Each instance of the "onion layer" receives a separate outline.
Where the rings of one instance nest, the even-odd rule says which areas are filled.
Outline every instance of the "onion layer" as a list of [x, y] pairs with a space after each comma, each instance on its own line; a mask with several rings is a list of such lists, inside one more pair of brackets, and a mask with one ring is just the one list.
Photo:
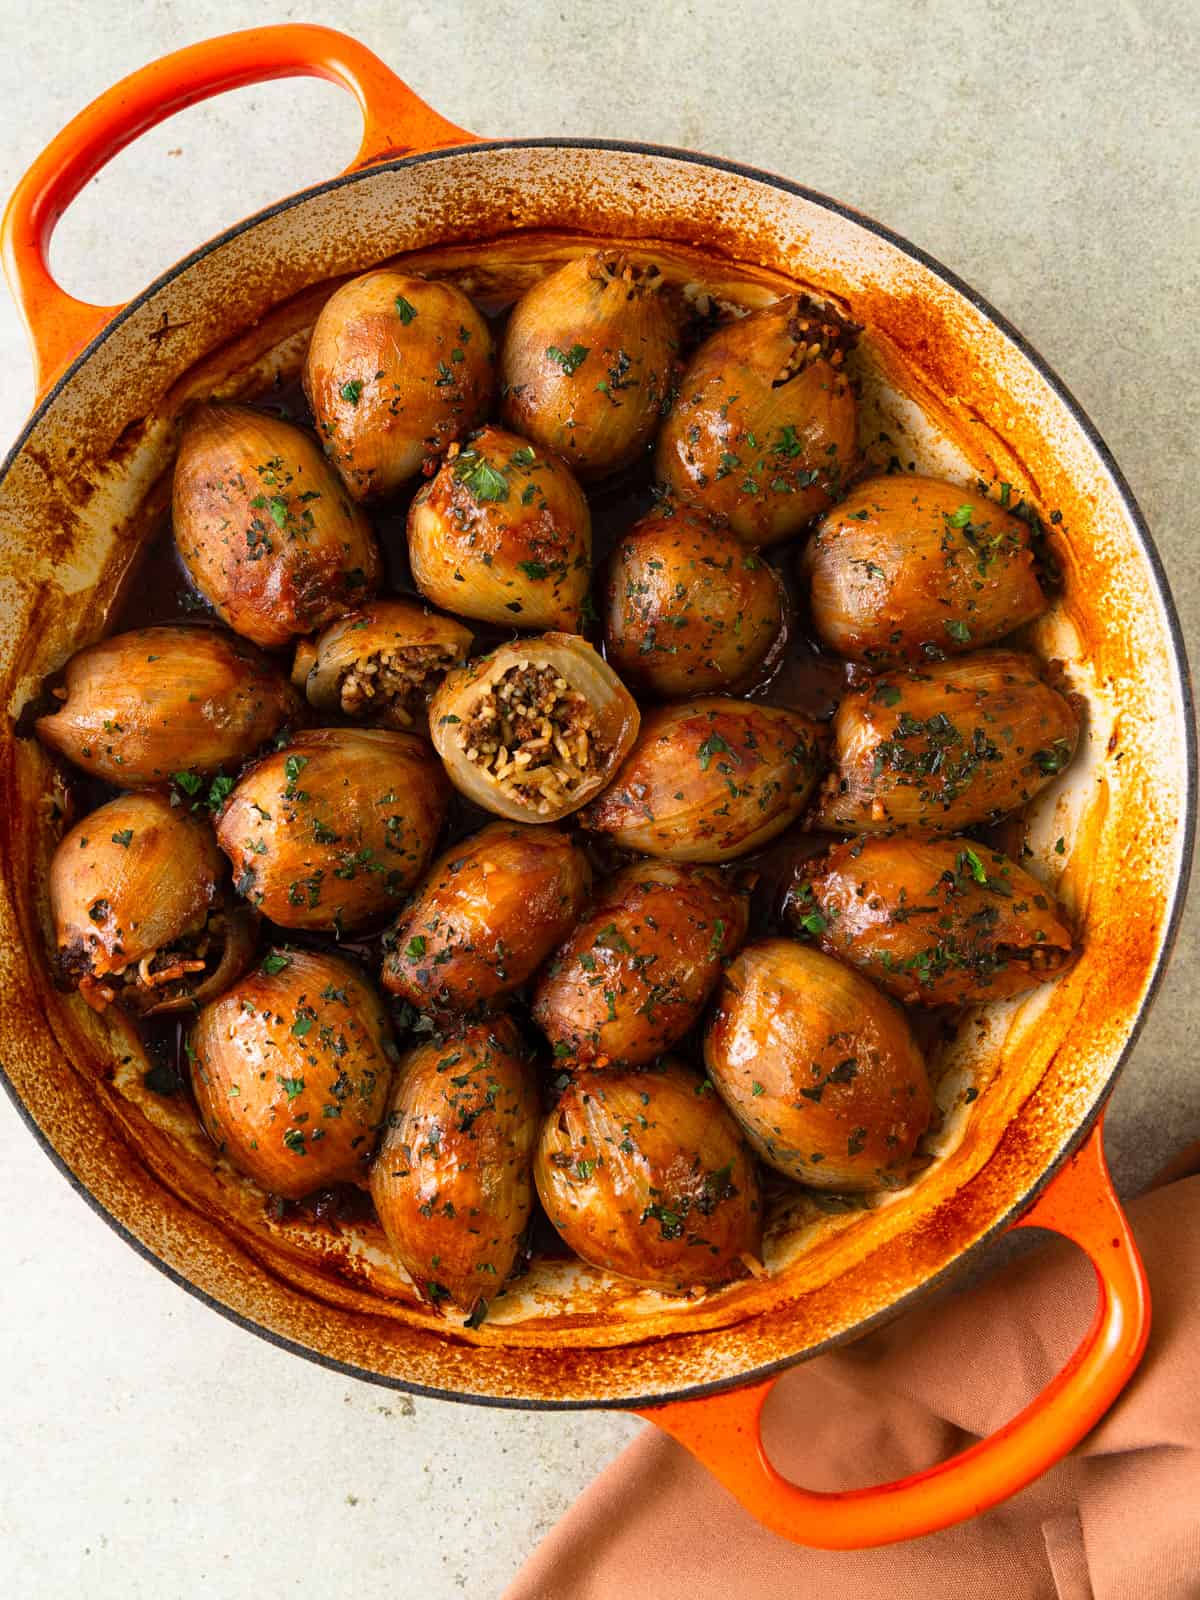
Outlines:
[[239, 1168], [273, 1194], [296, 1199], [338, 1182], [364, 1182], [386, 1103], [396, 1055], [386, 1012], [378, 996], [351, 962], [312, 951], [272, 949], [257, 969], [200, 1013], [189, 1038], [192, 1084], [203, 1123], [221, 1151]]
[[418, 1006], [467, 1010], [522, 986], [569, 931], [585, 904], [591, 884], [591, 870], [584, 852], [560, 829], [497, 821], [449, 849], [433, 866], [411, 905], [405, 908], [389, 936], [383, 971], [383, 986]]
[[357, 728], [310, 730], [248, 768], [232, 792], [218, 822], [218, 840], [233, 865], [235, 888], [254, 905], [282, 927], [340, 931], [358, 930], [393, 912], [426, 868], [447, 810], [448, 786], [426, 743], [412, 734]]
[[661, 698], [672, 698], [730, 688], [755, 677], [783, 635], [785, 597], [777, 572], [732, 533], [716, 526], [692, 508], [682, 507], [656, 512], [638, 522], [621, 540], [612, 557], [607, 588], [606, 653], [625, 679]]
[[659, 291], [663, 281], [657, 267], [633, 265], [620, 251], [602, 251], [573, 260], [529, 289], [512, 310], [501, 354], [504, 420], [519, 432], [562, 455], [582, 479], [599, 478], [633, 462], [649, 445], [670, 386], [677, 344], [675, 322]]
[[534, 993], [533, 1016], [554, 1047], [556, 1056], [566, 1056], [576, 1065], [603, 1067], [611, 1063], [647, 1063], [678, 1042], [697, 1020], [726, 960], [745, 939], [750, 893], [714, 869], [645, 860], [621, 870], [604, 884], [587, 914], [558, 951], [539, 980]]
[[123, 794], [96, 809], [66, 834], [55, 852], [48, 878], [60, 973], [97, 1011], [116, 1001], [129, 1010], [145, 1014], [180, 1009], [213, 992], [217, 978], [231, 982], [251, 959], [257, 919], [249, 912], [234, 916], [228, 903], [227, 873], [209, 826], [154, 792]]
[[932, 1099], [924, 1063], [903, 1013], [857, 972], [826, 955], [794, 941], [775, 938], [748, 945], [726, 971], [705, 1039], [705, 1062], [715, 1086], [763, 1159], [787, 1176], [816, 1188], [854, 1192], [902, 1184], [917, 1141], [932, 1117]]
[[465, 660], [474, 639], [470, 630], [458, 621], [435, 614], [415, 601], [391, 598], [377, 600], [326, 627], [311, 647], [306, 643], [298, 648], [294, 675], [315, 709], [399, 729], [426, 729], [428, 699], [447, 670]]
[[620, 847], [675, 861], [721, 862], [735, 859], [770, 841], [801, 813], [819, 774], [824, 742], [823, 729], [801, 713], [742, 700], [713, 697], [648, 712], [636, 743], [606, 792], [580, 816], [584, 827], [609, 834]]
[[1041, 666], [1031, 655], [993, 649], [920, 669], [896, 669], [846, 693], [834, 720], [836, 764], [819, 799], [814, 819], [817, 826], [852, 833], [904, 830], [927, 834], [947, 834], [995, 820], [1029, 801], [1071, 762], [1079, 736], [1079, 717], [1068, 699], [1043, 681]]
[[197, 588], [234, 630], [265, 649], [280, 646], [361, 604], [377, 587], [383, 566], [369, 521], [353, 502], [307, 431], [275, 416], [243, 406], [211, 403], [194, 408], [185, 423], [176, 464], [173, 494], [174, 535], [179, 554]]
[[999, 506], [957, 485], [900, 473], [862, 482], [817, 525], [801, 564], [811, 583], [811, 610], [815, 630], [823, 645], [851, 659], [878, 665], [896, 661], [934, 659], [990, 644], [1046, 610], [1046, 601], [1037, 578], [1029, 526]]
[[511, 433], [489, 426], [476, 433], [462, 451], [454, 447], [436, 477], [416, 494], [408, 515], [408, 548], [414, 580], [426, 599], [458, 614], [515, 628], [576, 630], [591, 574], [591, 522], [587, 501], [569, 470], [557, 456]]
[[700, 1074], [668, 1058], [651, 1069], [584, 1074], [568, 1082], [556, 1109], [545, 1119], [535, 1159], [536, 1188], [548, 1218], [565, 1241], [584, 1261], [638, 1282], [669, 1291], [684, 1292], [743, 1276], [761, 1248], [761, 1209], [755, 1164], [736, 1126]]
[[349, 281], [330, 296], [315, 324], [306, 359], [304, 383], [322, 441], [352, 495], [359, 500], [388, 496], [433, 463], [447, 445], [470, 430], [486, 413], [494, 382], [494, 351], [488, 327], [467, 296], [453, 285], [380, 268]]
[[36, 721], [38, 737], [90, 774], [127, 787], [162, 785], [178, 770], [206, 775], [253, 753], [299, 710], [299, 701], [275, 664], [239, 638], [223, 630], [195, 625], [162, 625], [127, 632], [98, 642], [77, 653], [67, 665], [61, 709]]
[[711, 515], [727, 518], [735, 533], [750, 545], [766, 545], [789, 537], [835, 501], [856, 454], [856, 401], [843, 364], [860, 330], [832, 309], [803, 296], [791, 296], [718, 328], [698, 349], [680, 380], [677, 398], [663, 426], [655, 458], [659, 477], [681, 498], [699, 503]]
[[464, 1027], [439, 1042], [419, 1045], [402, 1057], [383, 1140], [371, 1174], [371, 1194], [390, 1246], [424, 1298], [439, 1306], [448, 1298], [478, 1324], [513, 1269], [532, 1208], [532, 1156], [538, 1130], [539, 1104], [536, 1078], [511, 1020], [503, 1017]]
[[1057, 975], [1073, 960], [1073, 939], [1062, 910], [1051, 893], [1007, 857], [967, 839], [925, 841], [900, 837], [868, 837], [834, 846], [788, 896], [787, 916], [794, 929], [816, 936], [822, 948], [856, 966], [887, 991], [907, 1003], [960, 1006], [1019, 994]]

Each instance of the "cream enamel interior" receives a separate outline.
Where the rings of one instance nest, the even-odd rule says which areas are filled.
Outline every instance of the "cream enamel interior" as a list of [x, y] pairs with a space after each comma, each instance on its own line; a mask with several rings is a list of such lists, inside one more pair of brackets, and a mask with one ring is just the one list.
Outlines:
[[[849, 217], [751, 175], [666, 154], [582, 147], [478, 147], [371, 171], [275, 210], [202, 253], [158, 286], [86, 356], [40, 413], [0, 483], [0, 679], [6, 720], [0, 762], [9, 838], [0, 908], [0, 1060], [22, 1104], [70, 1172], [126, 1231], [194, 1288], [279, 1338], [387, 1380], [499, 1400], [616, 1403], [730, 1379], [846, 1335], [949, 1266], [1028, 1195], [1100, 1103], [1155, 973], [1187, 847], [1187, 699], [1164, 605], [1121, 489], [1070, 408], [1013, 341], [958, 291], [887, 239]], [[834, 298], [868, 328], [859, 367], [864, 384], [862, 439], [924, 470], [963, 480], [1008, 481], [1063, 517], [1054, 538], [1067, 581], [1063, 602], [1032, 633], [1039, 653], [1062, 657], [1089, 710], [1082, 754], [1038, 803], [1030, 826], [1031, 870], [1053, 885], [1080, 924], [1085, 956], [1059, 983], [967, 1019], [941, 1065], [939, 1100], [948, 1114], [936, 1161], [912, 1187], [873, 1210], [830, 1217], [802, 1199], [772, 1222], [768, 1254], [773, 1273], [695, 1301], [670, 1300], [564, 1261], [541, 1262], [499, 1302], [477, 1334], [450, 1327], [413, 1302], [371, 1233], [308, 1231], [270, 1219], [260, 1192], [223, 1165], [181, 1109], [143, 1089], [137, 1039], [52, 988], [43, 955], [45, 866], [57, 836], [52, 765], [12, 724], [45, 675], [105, 629], [104, 617], [162, 507], [179, 412], [192, 396], [252, 394], [275, 370], [295, 371], [316, 310], [336, 279], [402, 253], [436, 250], [435, 265], [478, 291], [519, 256], [526, 276], [583, 247], [585, 235], [639, 239], [681, 277], [752, 304], [792, 281]], [[445, 247], [495, 238], [490, 258]]]

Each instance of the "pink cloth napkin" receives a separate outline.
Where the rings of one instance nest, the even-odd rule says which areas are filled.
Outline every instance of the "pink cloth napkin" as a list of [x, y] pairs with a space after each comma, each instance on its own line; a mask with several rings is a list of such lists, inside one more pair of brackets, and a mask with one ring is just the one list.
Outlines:
[[[1154, 1311], [1149, 1351], [1125, 1394], [1075, 1452], [1032, 1487], [973, 1522], [916, 1541], [865, 1552], [822, 1552], [795, 1546], [765, 1530], [681, 1447], [650, 1425], [584, 1493], [517, 1575], [504, 1600], [799, 1600], [818, 1591], [822, 1600], [1132, 1600], [1200, 1600], [1200, 1154], [1197, 1149], [1173, 1165], [1177, 1176], [1131, 1203], [1130, 1214], [1150, 1277]], [[1018, 1261], [982, 1285], [915, 1311], [848, 1348], [798, 1367], [783, 1378], [768, 1403], [764, 1430], [770, 1455], [783, 1473], [817, 1490], [859, 1486], [917, 1471], [993, 1430], [1028, 1402], [1062, 1365], [1088, 1326], [1095, 1306], [1094, 1270], [1080, 1252], [1059, 1242]]]

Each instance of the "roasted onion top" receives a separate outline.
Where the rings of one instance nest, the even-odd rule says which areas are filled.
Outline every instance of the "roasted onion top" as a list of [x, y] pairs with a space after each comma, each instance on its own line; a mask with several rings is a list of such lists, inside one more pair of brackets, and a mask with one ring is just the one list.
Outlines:
[[957, 485], [902, 473], [862, 482], [819, 522], [805, 551], [804, 571], [810, 582], [812, 620], [820, 642], [844, 656], [871, 664], [939, 658], [990, 644], [1044, 612], [1047, 603], [1038, 579], [1030, 526], [989, 499]]
[[194, 409], [185, 423], [174, 476], [173, 517], [176, 546], [190, 577], [224, 621], [255, 644], [268, 648], [283, 645], [359, 605], [375, 591], [381, 574], [380, 556], [371, 526], [324, 459], [315, 440], [305, 429], [250, 407], [211, 403]]
[[801, 713], [734, 699], [706, 698], [646, 714], [637, 741], [609, 787], [581, 815], [583, 826], [611, 836], [621, 847], [670, 860], [714, 862], [730, 861], [766, 844], [800, 815], [819, 774], [824, 746], [823, 729]]
[[745, 1141], [704, 1078], [677, 1061], [666, 1059], [653, 1068], [580, 1075], [566, 1085], [556, 1108], [545, 1118], [535, 1160], [536, 1186], [548, 1218], [564, 1239], [585, 1261], [641, 1283], [678, 1292], [743, 1276], [753, 1268], [761, 1248], [761, 1205], [757, 1174]]
[[391, 1083], [395, 1050], [385, 1008], [355, 965], [338, 957], [277, 947], [266, 954], [260, 967], [201, 1012], [187, 1041], [192, 1084], [203, 1121], [222, 1153], [274, 1194], [296, 1199], [337, 1182], [361, 1182], [366, 1178]]
[[249, 756], [298, 714], [299, 701], [276, 664], [230, 632], [202, 626], [160, 625], [116, 635], [84, 648], [68, 662], [58, 711], [37, 721], [38, 737], [93, 776], [127, 787], [163, 785], [180, 771], [204, 775]]

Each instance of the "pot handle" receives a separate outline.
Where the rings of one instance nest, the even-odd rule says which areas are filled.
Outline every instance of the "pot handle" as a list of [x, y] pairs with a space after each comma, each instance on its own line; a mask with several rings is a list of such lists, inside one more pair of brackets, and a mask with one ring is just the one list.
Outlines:
[[889, 1484], [838, 1493], [810, 1492], [778, 1474], [764, 1452], [760, 1428], [761, 1409], [776, 1380], [693, 1401], [676, 1402], [638, 1412], [687, 1447], [759, 1522], [785, 1538], [811, 1547], [848, 1550], [878, 1546], [935, 1532], [972, 1517], [1021, 1490], [1062, 1458], [1108, 1410], [1138, 1365], [1148, 1337], [1150, 1317], [1148, 1285], [1138, 1249], [1110, 1180], [1099, 1126], [1016, 1226], [1050, 1228], [1079, 1245], [1091, 1258], [1099, 1284], [1099, 1305], [1091, 1328], [1064, 1367], [1041, 1394], [997, 1432], [944, 1463]]
[[338, 83], [354, 95], [365, 119], [362, 144], [348, 171], [412, 152], [470, 142], [476, 137], [437, 114], [367, 48], [346, 34], [314, 24], [289, 24], [245, 30], [193, 44], [142, 67], [106, 91], [77, 115], [51, 142], [23, 176], [9, 201], [0, 230], [5, 273], [33, 347], [37, 390], [39, 398], [67, 364], [121, 310], [121, 306], [97, 306], [72, 298], [55, 282], [48, 265], [49, 244], [55, 225], [82, 187], [129, 143], [179, 110], [228, 90], [283, 77], [316, 76]]

